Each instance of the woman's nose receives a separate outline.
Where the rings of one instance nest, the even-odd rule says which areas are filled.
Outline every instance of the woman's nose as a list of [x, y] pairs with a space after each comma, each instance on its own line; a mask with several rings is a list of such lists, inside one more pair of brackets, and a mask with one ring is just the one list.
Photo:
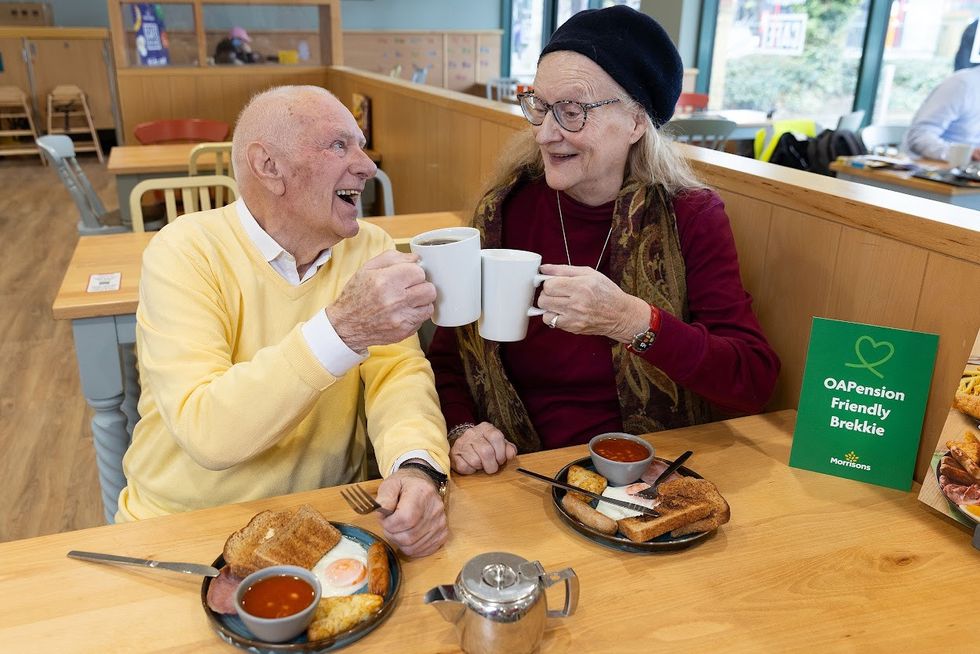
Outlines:
[[553, 114], [550, 110], [546, 115], [541, 125], [534, 127], [534, 135], [537, 143], [542, 144], [560, 140], [561, 136], [561, 130]]

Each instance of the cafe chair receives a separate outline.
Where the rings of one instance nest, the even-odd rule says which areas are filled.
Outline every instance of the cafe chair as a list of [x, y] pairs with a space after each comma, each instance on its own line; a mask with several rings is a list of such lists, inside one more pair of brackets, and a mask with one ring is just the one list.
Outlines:
[[31, 155], [36, 154], [41, 158], [42, 164], [46, 162], [45, 156], [30, 144], [35, 143], [39, 135], [33, 119], [33, 113], [26, 93], [17, 86], [0, 86], [0, 156], [17, 155]]
[[906, 125], [879, 125], [871, 124], [859, 130], [859, 136], [863, 142], [869, 154], [882, 155], [897, 154], [908, 129]]
[[682, 92], [679, 97], [675, 107], [675, 113], [686, 114], [706, 110], [708, 106], [709, 98], [708, 94], [688, 92]]
[[222, 121], [195, 118], [193, 119], [174, 119], [150, 121], [138, 124], [134, 129], [134, 135], [138, 142], [144, 145], [170, 143], [220, 142], [225, 140], [230, 129], [228, 124]]
[[[234, 172], [231, 163], [231, 156], [232, 142], [215, 142], [211, 143], [202, 143], [194, 147], [190, 152], [188, 169], [191, 177], [201, 174], [199, 161], [202, 156], [213, 156], [214, 163], [213, 170], [209, 165], [206, 169], [206, 174], [225, 175], [234, 178]], [[224, 206], [224, 187], [220, 186], [215, 189], [215, 206]]]
[[841, 116], [836, 127], [837, 130], [845, 130], [857, 133], [861, 127], [865, 114], [865, 110], [857, 110]]
[[47, 96], [47, 134], [79, 135], [80, 139], [74, 142], [75, 152], [95, 152], [100, 163], [104, 163], [104, 156], [87, 99], [86, 95], [82, 89], [75, 85], [57, 85]]
[[[238, 186], [233, 178], [223, 175], [203, 175], [193, 177], [180, 177], [151, 179], [140, 182], [134, 187], [129, 200], [134, 232], [143, 232], [145, 228], [141, 201], [144, 194], [153, 191], [162, 191], [165, 199], [167, 224], [181, 215], [212, 209], [211, 190], [220, 187], [228, 190], [229, 202], [238, 198]], [[177, 195], [180, 191], [181, 206], [178, 211]]]
[[504, 101], [512, 101], [516, 100], [517, 86], [521, 83], [519, 79], [511, 77], [505, 77], [501, 78], [490, 78], [486, 83], [486, 98], [491, 100]]
[[111, 212], [107, 210], [78, 163], [75, 154], [73, 140], [68, 135], [48, 135], [36, 138], [36, 143], [40, 151], [58, 174], [71, 196], [80, 214], [77, 228], [80, 235], [90, 235], [116, 233], [129, 231], [119, 224], [119, 210]]
[[688, 118], [671, 120], [663, 128], [665, 134], [677, 142], [718, 150], [724, 150], [729, 137], [738, 124], [733, 121], [722, 119], [714, 119]]
[[771, 157], [776, 145], [783, 133], [790, 132], [801, 138], [814, 138], [817, 133], [817, 125], [815, 121], [810, 119], [785, 119], [773, 121], [771, 137], [766, 142], [767, 130], [761, 129], [757, 132], [754, 142], [754, 154], [756, 159], [768, 162]]
[[[374, 197], [377, 198], [379, 190], [382, 200], [382, 212], [374, 211], [372, 215], [384, 215], [386, 216], [395, 215], [393, 199], [393, 193], [390, 179], [384, 171], [378, 168], [375, 177], [368, 181], [368, 183], [374, 182]], [[357, 200], [357, 217], [364, 217], [362, 201], [360, 195]], [[374, 208], [377, 209], [377, 202], [375, 199]]]

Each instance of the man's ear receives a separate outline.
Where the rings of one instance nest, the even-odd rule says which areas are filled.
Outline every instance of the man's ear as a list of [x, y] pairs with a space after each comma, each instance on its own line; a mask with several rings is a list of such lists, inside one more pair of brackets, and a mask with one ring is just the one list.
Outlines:
[[283, 171], [275, 158], [265, 145], [254, 140], [246, 146], [246, 158], [251, 175], [269, 192], [281, 197], [285, 191], [285, 185]]

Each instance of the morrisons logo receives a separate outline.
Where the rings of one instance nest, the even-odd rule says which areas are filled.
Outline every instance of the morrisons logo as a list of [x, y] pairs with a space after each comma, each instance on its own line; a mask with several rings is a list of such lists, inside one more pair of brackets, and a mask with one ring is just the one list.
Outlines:
[[837, 465], [867, 471], [872, 470], [870, 465], [859, 463], [859, 457], [852, 450], [845, 455], [844, 460], [833, 457], [829, 458], [831, 463]]

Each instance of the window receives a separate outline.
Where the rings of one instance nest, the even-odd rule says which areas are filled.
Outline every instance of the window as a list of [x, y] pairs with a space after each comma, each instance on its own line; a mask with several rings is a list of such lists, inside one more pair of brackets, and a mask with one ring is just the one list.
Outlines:
[[852, 111], [870, 0], [719, 0], [709, 86], [710, 109], [753, 109], [771, 113], [777, 118], [805, 117], [814, 119], [819, 125], [833, 127], [840, 116]]
[[543, 30], [545, 6], [545, 0], [513, 0], [511, 10], [511, 21], [510, 76], [525, 79], [529, 79], [533, 77], [536, 68], [538, 57], [543, 47]]
[[953, 62], [965, 28], [980, 15], [980, 0], [895, 0], [891, 8], [880, 75], [875, 98], [874, 123], [907, 124], [931, 90], [954, 71]]

